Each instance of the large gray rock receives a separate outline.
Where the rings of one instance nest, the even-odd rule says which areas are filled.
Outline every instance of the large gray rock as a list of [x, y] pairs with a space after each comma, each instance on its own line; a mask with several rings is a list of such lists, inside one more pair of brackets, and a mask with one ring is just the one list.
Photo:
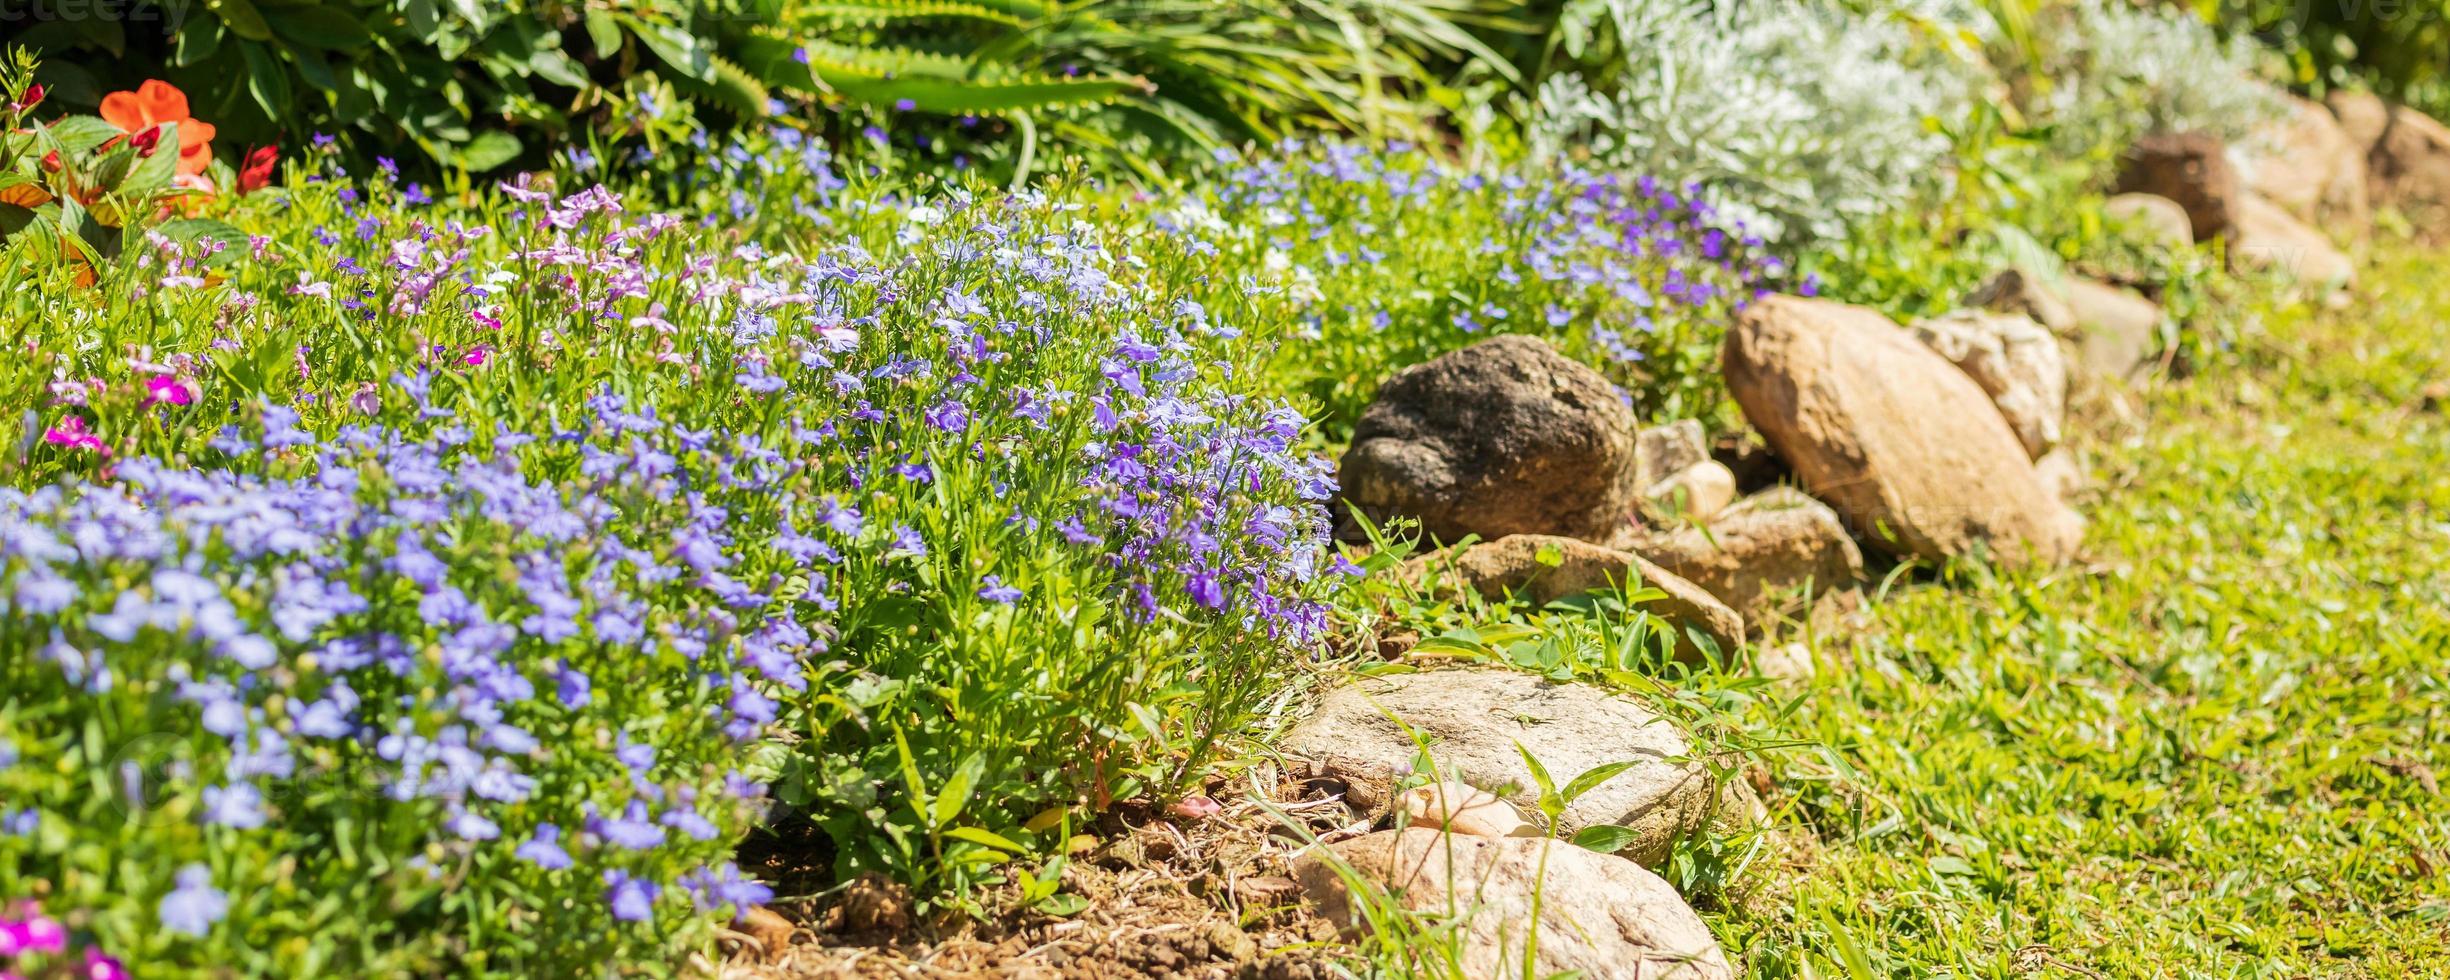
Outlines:
[[1773, 295], [1746, 308], [1727, 335], [1722, 358], [1730, 392], [1748, 419], [1793, 467], [1805, 489], [1828, 503], [1868, 541], [1897, 554], [1941, 561], [1986, 549], [1996, 560], [2054, 562], [2069, 556], [2081, 538], [2081, 519], [2047, 494], [2022, 445], [1984, 391], [1961, 371], [1876, 311], [1830, 302]]
[[2244, 186], [2308, 224], [2326, 230], [2339, 240], [2352, 241], [2365, 239], [2370, 224], [2365, 147], [2354, 142], [2331, 111], [2319, 104], [2282, 93], [2291, 111], [2256, 131], [2242, 144]]
[[1502, 669], [1461, 669], [1358, 678], [1327, 693], [1313, 714], [1288, 732], [1279, 747], [1287, 757], [1309, 760], [1317, 773], [1346, 782], [1348, 802], [1372, 812], [1391, 808], [1419, 750], [1405, 726], [1427, 738], [1437, 771], [1429, 781], [1455, 781], [1491, 790], [1527, 813], [1537, 813], [1538, 787], [1517, 746], [1533, 755], [1561, 786], [1589, 769], [1626, 761], [1634, 765], [1567, 806], [1554, 831], [1567, 839], [1590, 825], [1617, 825], [1635, 832], [1622, 855], [1650, 866], [1665, 860], [1677, 838], [1706, 826], [1718, 807], [1710, 776], [1681, 731], [1638, 703], [1583, 684], [1553, 682], [1535, 675]]
[[1757, 628], [1780, 615], [1797, 613], [1822, 594], [1854, 586], [1865, 575], [1861, 553], [1835, 513], [1825, 505], [1792, 488], [1778, 488], [1744, 498], [1705, 528], [1691, 527], [1651, 536], [1636, 546], [1644, 557], [1712, 594]]
[[2154, 133], [2138, 139], [2126, 154], [2116, 188], [2118, 192], [2151, 194], [2174, 201], [2186, 212], [2195, 241], [2206, 241], [2226, 233], [2233, 226], [2235, 201], [2242, 190], [2223, 141], [2207, 132]]
[[1419, 564], [1407, 574], [1426, 575], [1426, 566], [1435, 564], [1458, 575], [1464, 584], [1492, 600], [1510, 594], [1544, 605], [1559, 598], [1620, 586], [1632, 580], [1666, 594], [1643, 607], [1677, 632], [1677, 657], [1690, 663], [1702, 659], [1704, 652], [1685, 631], [1698, 630], [1723, 652], [1732, 652], [1744, 636], [1743, 620], [1708, 591], [1630, 553], [1563, 536], [1521, 534], [1476, 544], [1453, 556], [1434, 554], [1413, 560]]
[[1919, 321], [1911, 327], [1917, 339], [1951, 362], [1984, 389], [2031, 457], [2037, 458], [2059, 444], [2065, 414], [2068, 373], [2057, 335], [2023, 314], [1960, 309], [1939, 317]]
[[1404, 370], [1386, 382], [1360, 419], [1339, 474], [1348, 503], [1376, 522], [1411, 516], [1435, 539], [1452, 542], [1469, 535], [1554, 534], [1603, 541], [1626, 533], [1638, 499], [1636, 421], [1610, 381], [1532, 337], [1504, 335]]
[[[1377, 832], [1307, 852], [1296, 864], [1295, 877], [1326, 917], [1353, 931], [1368, 927], [1367, 905], [1386, 894], [1406, 908], [1442, 921], [1456, 921], [1461, 974], [1478, 979], [1525, 976], [1525, 958], [1531, 959], [1530, 976], [1574, 975], [1589, 980], [1732, 980], [1734, 972], [1703, 921], [1665, 881], [1642, 867], [1561, 841], [1452, 835], [1415, 828]], [[1354, 878], [1370, 897], [1354, 898]]]

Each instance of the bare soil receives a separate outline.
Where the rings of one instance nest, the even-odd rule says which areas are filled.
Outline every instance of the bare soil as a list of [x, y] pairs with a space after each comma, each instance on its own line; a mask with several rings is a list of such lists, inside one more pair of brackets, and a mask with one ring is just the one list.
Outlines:
[[1086, 899], [1086, 908], [1062, 917], [1019, 906], [1015, 887], [993, 888], [977, 899], [991, 911], [983, 915], [915, 915], [908, 893], [880, 878], [830, 883], [824, 835], [804, 825], [750, 841], [739, 860], [786, 897], [724, 939], [719, 975], [727, 980], [821, 977], [895, 978], [1004, 977], [1097, 980], [1155, 977], [1212, 980], [1305, 980], [1338, 975], [1332, 965], [1351, 956], [1334, 926], [1304, 905], [1288, 861], [1312, 837], [1349, 826], [1355, 819], [1336, 784], [1283, 778], [1266, 794], [1234, 793], [1212, 783], [1216, 813], [1202, 817], [1195, 807], [1168, 811], [1143, 801], [1126, 802], [1104, 816], [1093, 837], [1078, 841], [1063, 875], [1064, 892]]

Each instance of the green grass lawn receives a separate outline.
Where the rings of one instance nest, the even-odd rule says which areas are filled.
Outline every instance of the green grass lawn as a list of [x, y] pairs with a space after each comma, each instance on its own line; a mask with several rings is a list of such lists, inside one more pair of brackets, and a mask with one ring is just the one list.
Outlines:
[[1949, 587], [1901, 586], [1870, 606], [1868, 634], [1821, 641], [1820, 669], [1788, 713], [1751, 712], [1753, 738], [1814, 740], [1826, 747], [1769, 754], [1791, 847], [1741, 896], [1708, 911], [1722, 942], [1757, 976], [2450, 976], [2450, 805], [2437, 786], [2450, 767], [2450, 425], [2421, 392], [2450, 374], [2450, 289], [2435, 257], [2403, 250], [2384, 256], [2359, 299], [2342, 312], [2262, 311], [2236, 360], [2140, 394], [2132, 415], [2107, 412], [2077, 427], [2093, 463], [2088, 562], [2056, 571], [1962, 576]]

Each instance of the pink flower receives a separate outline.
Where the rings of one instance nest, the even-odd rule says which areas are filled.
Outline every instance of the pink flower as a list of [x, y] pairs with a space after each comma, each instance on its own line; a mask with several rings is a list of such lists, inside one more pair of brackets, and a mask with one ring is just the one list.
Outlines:
[[57, 426], [46, 430], [43, 438], [48, 443], [75, 449], [89, 449], [107, 457], [111, 452], [97, 435], [90, 431], [81, 417], [68, 416]]
[[160, 375], [148, 379], [146, 383], [148, 393], [144, 403], [148, 407], [157, 404], [184, 406], [192, 402], [193, 396], [186, 384], [175, 376]]
[[80, 976], [85, 980], [129, 980], [130, 976], [129, 972], [119, 960], [103, 954], [98, 950], [88, 949], [86, 953], [86, 962]]
[[488, 352], [486, 347], [480, 345], [468, 351], [462, 358], [464, 363], [471, 366], [480, 366], [485, 363]]
[[0, 956], [14, 956], [27, 953], [56, 954], [66, 950], [67, 934], [63, 926], [55, 920], [36, 914], [21, 922], [0, 922]]

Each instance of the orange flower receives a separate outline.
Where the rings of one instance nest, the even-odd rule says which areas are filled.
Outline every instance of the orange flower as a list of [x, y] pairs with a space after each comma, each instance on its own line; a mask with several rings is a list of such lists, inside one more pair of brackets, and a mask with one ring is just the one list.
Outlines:
[[216, 133], [213, 126], [190, 117], [187, 97], [178, 88], [160, 80], [148, 80], [135, 92], [113, 92], [101, 101], [100, 113], [105, 120], [133, 135], [162, 125], [176, 124], [179, 140], [178, 174], [193, 175], [202, 174], [212, 159], [209, 142]]

